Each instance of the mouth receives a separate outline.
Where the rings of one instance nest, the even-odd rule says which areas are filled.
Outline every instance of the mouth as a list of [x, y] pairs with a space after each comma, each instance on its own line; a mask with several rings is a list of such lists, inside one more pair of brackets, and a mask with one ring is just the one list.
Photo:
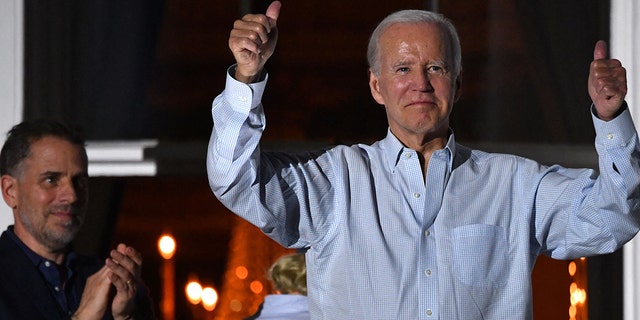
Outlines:
[[51, 215], [63, 220], [70, 220], [74, 219], [77, 215], [75, 211], [70, 207], [66, 206], [63, 208], [55, 208], [50, 211], [50, 215]]
[[75, 216], [76, 215], [69, 211], [58, 211], [54, 212], [51, 212], [51, 215], [56, 217], [62, 220], [70, 220], [74, 219]]
[[406, 107], [432, 107], [436, 106], [436, 103], [434, 101], [428, 100], [419, 100], [417, 101], [413, 101], [407, 104]]

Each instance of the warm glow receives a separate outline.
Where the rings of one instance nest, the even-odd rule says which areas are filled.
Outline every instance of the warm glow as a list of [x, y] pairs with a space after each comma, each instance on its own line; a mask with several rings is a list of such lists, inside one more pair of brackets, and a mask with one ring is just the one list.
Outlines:
[[230, 307], [232, 311], [236, 312], [240, 312], [242, 309], [242, 302], [239, 301], [234, 299], [230, 303]]
[[577, 270], [577, 266], [575, 262], [573, 261], [569, 263], [568, 269], [569, 275], [573, 277], [575, 274]]
[[196, 281], [192, 281], [187, 284], [187, 285], [185, 289], [187, 297], [190, 303], [195, 304], [196, 304], [200, 303], [203, 297], [203, 289], [201, 285], [197, 282]]
[[263, 290], [263, 285], [260, 281], [254, 280], [256, 281], [251, 282], [250, 287], [251, 291], [256, 294], [258, 294], [262, 292]]
[[574, 282], [573, 281], [570, 285], [569, 292], [570, 290], [570, 294], [573, 294], [578, 288], [576, 283]]
[[570, 305], [569, 311], [569, 315], [571, 319], [575, 319], [577, 313], [577, 309], [576, 306], [572, 305], [571, 307]]
[[571, 293], [571, 305], [574, 306], [579, 304], [583, 304], [586, 300], [586, 291], [583, 289], [578, 289]]
[[236, 276], [240, 279], [246, 279], [248, 275], [248, 269], [244, 266], [240, 266], [236, 268], [235, 271]]
[[207, 311], [213, 311], [215, 307], [218, 300], [218, 295], [216, 291], [212, 288], [211, 287], [207, 287], [202, 290], [202, 303], [204, 307]]
[[159, 252], [164, 259], [171, 259], [173, 256], [175, 252], [176, 246], [175, 240], [169, 235], [164, 235], [159, 239], [158, 244]]

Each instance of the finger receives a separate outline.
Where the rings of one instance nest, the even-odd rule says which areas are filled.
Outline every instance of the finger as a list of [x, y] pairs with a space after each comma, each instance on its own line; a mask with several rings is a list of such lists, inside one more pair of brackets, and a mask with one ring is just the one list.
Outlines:
[[268, 40], [268, 35], [271, 31], [271, 22], [269, 18], [264, 15], [247, 15], [240, 20], [236, 20], [233, 26], [232, 35], [239, 37], [244, 37], [248, 38], [257, 43], [262, 43]]
[[607, 50], [608, 50], [606, 42], [603, 40], [599, 40], [596, 44], [594, 50], [594, 60], [599, 60], [608, 58], [607, 57]]
[[119, 276], [116, 274], [112, 273], [109, 278], [112, 284], [118, 289], [126, 291], [135, 291], [137, 288], [137, 284], [135, 280], [133, 279], [129, 279], [123, 278]]
[[263, 40], [261, 34], [251, 31], [233, 29], [230, 34], [229, 43], [230, 49], [234, 52], [238, 52], [247, 51], [252, 52], [258, 54], [260, 47], [265, 40]]
[[109, 279], [111, 283], [115, 286], [118, 291], [127, 291], [136, 287], [135, 283], [135, 279], [132, 274], [122, 267], [122, 265], [118, 263], [111, 259], [106, 259], [106, 265], [110, 270]]
[[136, 265], [141, 266], [143, 262], [143, 258], [142, 253], [141, 253], [133, 248], [134, 247], [127, 247], [126, 252], [127, 256], [132, 260], [134, 261]]
[[117, 253], [119, 253], [125, 256], [133, 261], [136, 265], [141, 266], [143, 261], [143, 259], [142, 254], [132, 247], [128, 246], [124, 243], [120, 243], [117, 247], [116, 249]]
[[271, 3], [267, 9], [266, 14], [266, 16], [270, 18], [271, 21], [272, 19], [272, 27], [276, 25], [277, 19], [278, 19], [281, 7], [281, 2], [279, 1], [275, 1]]
[[133, 261], [136, 265], [141, 266], [143, 261], [142, 254], [136, 250], [132, 247], [128, 246], [124, 243], [120, 243], [117, 247], [116, 250], [126, 256]]
[[111, 260], [114, 264], [112, 271], [116, 272], [119, 275], [124, 278], [129, 278], [128, 273], [135, 277], [138, 277], [140, 273], [140, 264], [136, 263], [133, 258], [116, 250], [111, 250]]

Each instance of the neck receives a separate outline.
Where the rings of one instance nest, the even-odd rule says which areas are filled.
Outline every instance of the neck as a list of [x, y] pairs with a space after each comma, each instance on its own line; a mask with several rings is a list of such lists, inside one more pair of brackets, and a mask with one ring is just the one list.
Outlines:
[[418, 153], [420, 160], [421, 167], [423, 172], [423, 176], [426, 177], [427, 170], [429, 161], [433, 153], [438, 150], [442, 149], [446, 146], [448, 139], [448, 135], [440, 135], [432, 138], [417, 140], [405, 139], [401, 141], [405, 146], [414, 150]]
[[66, 247], [59, 250], [55, 250], [48, 247], [42, 244], [36, 239], [25, 229], [18, 224], [14, 225], [14, 233], [27, 247], [38, 255], [59, 265], [63, 264], [66, 257], [67, 249]]

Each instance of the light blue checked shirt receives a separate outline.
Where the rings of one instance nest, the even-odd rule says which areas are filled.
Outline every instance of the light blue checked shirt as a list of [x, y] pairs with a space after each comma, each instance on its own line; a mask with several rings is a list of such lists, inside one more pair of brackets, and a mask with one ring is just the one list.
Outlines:
[[207, 167], [210, 186], [222, 203], [285, 247], [307, 248], [309, 302], [312, 319], [464, 319], [530, 319], [532, 315], [531, 273], [538, 254], [545, 254], [557, 259], [570, 259], [615, 251], [636, 234], [640, 225], [639, 198], [640, 167], [637, 135], [628, 110], [609, 122], [593, 119], [597, 135], [595, 143], [600, 163], [600, 176], [592, 170], [545, 166], [521, 157], [472, 150], [456, 143], [452, 133], [445, 148], [434, 153], [429, 162], [425, 183], [416, 151], [405, 148], [390, 131], [386, 138], [371, 145], [336, 146], [328, 150], [298, 155], [260, 152], [259, 142], [266, 124], [261, 99], [267, 81], [248, 85], [238, 82], [227, 74], [226, 90], [213, 101], [212, 113], [214, 125], [208, 151]]

